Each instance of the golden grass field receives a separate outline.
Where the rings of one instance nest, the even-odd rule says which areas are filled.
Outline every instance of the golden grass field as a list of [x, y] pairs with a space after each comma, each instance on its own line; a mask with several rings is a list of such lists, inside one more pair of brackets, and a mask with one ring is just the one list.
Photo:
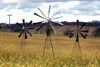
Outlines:
[[72, 54], [72, 49], [75, 42], [75, 38], [73, 38], [71, 39], [66, 36], [57, 35], [55, 36], [56, 35], [51, 36], [52, 39], [55, 52], [55, 58], [52, 57], [52, 54], [48, 45], [47, 49], [48, 47], [46, 54], [43, 59], [42, 56], [43, 49], [45, 38], [46, 36], [42, 34], [43, 35], [37, 34], [33, 34], [33, 36], [32, 37], [28, 37], [27, 41], [26, 42], [27, 44], [25, 48], [21, 49], [20, 47], [21, 43], [21, 39], [20, 39], [17, 37], [19, 33], [4, 32], [0, 32], [0, 67], [100, 67], [100, 38], [89, 37], [89, 39], [87, 36], [87, 39], [80, 38], [80, 43], [82, 50], [81, 48], [82, 52], [82, 55], [77, 56], [73, 55]]

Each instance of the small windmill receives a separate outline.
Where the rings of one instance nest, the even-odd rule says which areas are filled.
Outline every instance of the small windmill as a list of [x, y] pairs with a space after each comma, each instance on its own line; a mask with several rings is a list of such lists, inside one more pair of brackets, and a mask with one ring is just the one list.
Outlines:
[[[56, 34], [56, 31], [52, 24], [53, 22], [51, 20], [58, 19], [58, 18], [61, 18], [62, 16], [59, 17], [56, 17], [54, 18], [55, 15], [59, 14], [59, 12], [56, 13], [53, 16], [50, 17], [50, 12], [51, 12], [51, 5], [49, 5], [49, 9], [48, 9], [48, 16], [45, 15], [45, 14], [41, 11], [41, 9], [39, 8], [38, 9], [44, 17], [40, 16], [39, 14], [36, 13], [33, 14], [45, 20], [45, 21], [44, 21], [45, 23], [40, 25], [40, 27], [36, 31], [40, 30], [43, 26], [46, 26], [47, 29], [46, 29], [46, 35], [47, 36], [45, 41], [44, 49], [43, 49], [43, 57], [45, 53], [46, 45], [47, 45], [47, 40], [50, 40], [50, 45], [52, 49], [53, 57], [55, 57], [55, 54], [54, 54], [54, 49], [53, 49], [52, 40], [51, 40], [51, 33], [53, 29], [54, 33]], [[46, 24], [46, 23], [48, 23]], [[51, 29], [52, 28], [52, 30]]]
[[[78, 47], [81, 54], [81, 49], [79, 41], [79, 33], [85, 40], [87, 35], [87, 33], [90, 31], [86, 30], [82, 30], [82, 29], [86, 24], [85, 22], [80, 28], [79, 24], [79, 20], [77, 20], [75, 29], [70, 32], [72, 33], [68, 36], [71, 38], [76, 34], [76, 39], [75, 44], [73, 47], [73, 51], [75, 48], [75, 46], [79, 46]], [[77, 44], [78, 42], [78, 45], [75, 45]]]
[[22, 25], [18, 23], [16, 23], [17, 25], [21, 27], [22, 28], [18, 30], [22, 32], [18, 35], [19, 38], [22, 37], [22, 42], [21, 46], [22, 44], [21, 48], [25, 47], [23, 46], [26, 45], [25, 39], [26, 41], [27, 37], [27, 33], [31, 36], [33, 35], [27, 30], [32, 28], [29, 28], [29, 26], [32, 22], [31, 20], [26, 26], [25, 19], [21, 20], [23, 21], [23, 24]]

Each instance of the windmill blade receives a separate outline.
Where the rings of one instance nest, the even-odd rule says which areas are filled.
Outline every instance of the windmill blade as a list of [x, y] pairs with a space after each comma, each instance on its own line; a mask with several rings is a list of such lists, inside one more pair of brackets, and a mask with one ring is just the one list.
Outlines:
[[63, 23], [59, 22], [53, 22], [58, 24], [61, 25], [65, 25]]
[[64, 24], [60, 22], [56, 24], [64, 25]]
[[39, 28], [36, 29], [36, 31], [38, 31], [46, 24], [41, 24]]
[[27, 39], [27, 35], [25, 31], [25, 39]]
[[47, 19], [47, 18], [43, 12], [42, 12], [40, 8], [37, 9], [43, 14], [46, 19]]
[[45, 18], [41, 16], [36, 13], [33, 14], [43, 19], [45, 19]]
[[76, 42], [79, 42], [79, 36], [77, 32], [76, 38]]
[[23, 27], [21, 24], [17, 23], [15, 23], [21, 27]]
[[80, 31], [83, 32], [88, 33], [90, 31], [88, 30], [82, 30], [84, 31]]
[[32, 24], [33, 21], [32, 20], [28, 23], [27, 27], [28, 26], [31, 24]]
[[85, 23], [79, 28], [81, 29], [87, 24]]
[[49, 18], [51, 7], [51, 5], [49, 5], [48, 14], [48, 18]]
[[31, 36], [33, 35], [27, 30], [26, 32]]
[[25, 26], [25, 19], [21, 20], [23, 21], [23, 26]]
[[64, 16], [59, 16], [61, 17], [52, 18], [51, 20], [62, 18]]
[[81, 35], [85, 40], [86, 38], [87, 37], [80, 32]]
[[60, 11], [56, 13], [52, 16], [50, 17], [52, 18], [56, 15], [60, 13]]
[[18, 37], [20, 38], [22, 36], [23, 32], [23, 29], [22, 31]]
[[51, 22], [50, 21], [50, 26], [51, 26], [55, 34], [57, 34], [56, 31]]
[[71, 38], [77, 33], [73, 33], [68, 37]]

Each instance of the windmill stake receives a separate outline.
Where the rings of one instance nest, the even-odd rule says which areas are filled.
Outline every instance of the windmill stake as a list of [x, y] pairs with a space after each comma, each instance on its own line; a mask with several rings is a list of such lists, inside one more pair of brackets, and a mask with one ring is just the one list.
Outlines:
[[[75, 41], [75, 43], [73, 47], [73, 51], [72, 54], [74, 53], [75, 49], [78, 49], [79, 50], [80, 54], [82, 54], [81, 49], [80, 43]], [[78, 45], [78, 48], [77, 47]]]
[[51, 37], [49, 36], [51, 44], [52, 52], [53, 52], [53, 56], [55, 59], [55, 55], [52, 43]]
[[47, 39], [47, 38], [46, 36], [45, 43], [43, 51], [43, 57], [44, 57], [46, 45]]

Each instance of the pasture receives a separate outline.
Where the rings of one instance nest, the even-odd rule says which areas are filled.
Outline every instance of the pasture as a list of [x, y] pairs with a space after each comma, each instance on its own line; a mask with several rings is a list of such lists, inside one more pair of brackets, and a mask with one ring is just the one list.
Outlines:
[[28, 37], [28, 39], [26, 41], [27, 45], [22, 49], [20, 47], [21, 43], [21, 39], [20, 39], [17, 37], [19, 33], [4, 32], [0, 32], [0, 67], [100, 67], [100, 38], [91, 37], [87, 37], [87, 39], [86, 40], [82, 38], [80, 38], [80, 43], [82, 50], [81, 48], [82, 52], [82, 55], [77, 56], [73, 55], [72, 54], [72, 49], [75, 42], [75, 38], [71, 38], [71, 40], [69, 37], [60, 35], [53, 35], [51, 36], [54, 48], [55, 54], [55, 58], [52, 57], [52, 52], [51, 54], [50, 46], [47, 47], [47, 51], [44, 57], [42, 59], [42, 55], [44, 44], [45, 38], [46, 36], [42, 34], [41, 35], [39, 34], [33, 34], [33, 36], [32, 37]]

